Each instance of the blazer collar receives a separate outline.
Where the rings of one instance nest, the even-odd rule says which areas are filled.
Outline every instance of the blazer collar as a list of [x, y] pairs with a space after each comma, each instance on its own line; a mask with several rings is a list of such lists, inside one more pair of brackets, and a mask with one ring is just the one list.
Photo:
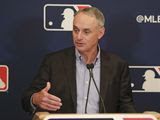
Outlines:
[[76, 92], [77, 94], [76, 87], [76, 65], [75, 60], [76, 62], [75, 58], [76, 60], [75, 53], [75, 47], [73, 47], [69, 48], [69, 49], [65, 51], [65, 55], [63, 61], [64, 59], [64, 65], [67, 76], [67, 79], [69, 84], [71, 95], [74, 105], [74, 112], [76, 112], [77, 101], [77, 97]]
[[[105, 103], [107, 99], [106, 98], [107, 96], [106, 95], [108, 90], [110, 77], [111, 73], [110, 75], [111, 67], [111, 65], [109, 65], [110, 58], [108, 54], [102, 50], [101, 51], [101, 66], [100, 73], [101, 71], [100, 76], [100, 94], [103, 100], [104, 100], [104, 104], [107, 104]], [[103, 112], [103, 108], [101, 103], [100, 101], [99, 108], [99, 112]]]
[[[65, 52], [65, 56], [63, 60], [64, 60], [64, 67], [65, 67], [68, 80], [69, 85], [72, 98], [74, 105], [74, 109], [76, 113], [77, 101], [76, 78], [76, 60], [75, 51], [75, 47], [73, 47], [71, 48], [67, 51]], [[101, 62], [100, 65], [101, 63], [100, 73], [101, 71], [100, 76], [100, 94], [102, 97], [105, 102], [107, 96], [106, 96], [108, 89], [110, 77], [111, 66], [110, 66], [108, 61], [110, 60], [109, 55], [102, 50], [101, 51], [100, 57]], [[103, 112], [103, 108], [101, 102], [99, 105], [99, 111], [102, 112]]]

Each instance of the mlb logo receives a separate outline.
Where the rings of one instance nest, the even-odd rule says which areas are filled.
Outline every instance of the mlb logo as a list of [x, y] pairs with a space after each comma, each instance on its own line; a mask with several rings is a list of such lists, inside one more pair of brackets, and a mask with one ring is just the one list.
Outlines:
[[43, 25], [45, 30], [48, 31], [72, 31], [73, 27], [73, 22], [74, 14], [79, 10], [84, 8], [91, 7], [91, 5], [75, 4], [46, 4], [44, 7], [44, 21]]
[[8, 90], [9, 83], [8, 79], [9, 77], [8, 70], [8, 66], [4, 65], [0, 65], [0, 92], [4, 92]]
[[132, 81], [131, 85], [132, 87], [132, 91], [135, 92], [160, 92], [160, 66], [130, 66], [130, 70]]

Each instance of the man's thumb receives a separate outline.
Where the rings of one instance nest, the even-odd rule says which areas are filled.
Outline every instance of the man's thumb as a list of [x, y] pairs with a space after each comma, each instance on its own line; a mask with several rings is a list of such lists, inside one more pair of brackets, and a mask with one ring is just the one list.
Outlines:
[[49, 91], [51, 87], [51, 83], [49, 82], [47, 82], [47, 84], [45, 88], [43, 90], [47, 92]]

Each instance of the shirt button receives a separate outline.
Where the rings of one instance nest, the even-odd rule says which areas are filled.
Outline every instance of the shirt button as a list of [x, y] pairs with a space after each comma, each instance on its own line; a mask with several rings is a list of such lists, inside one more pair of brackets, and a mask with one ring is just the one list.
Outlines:
[[86, 98], [88, 97], [84, 97], [84, 100], [88, 99]]

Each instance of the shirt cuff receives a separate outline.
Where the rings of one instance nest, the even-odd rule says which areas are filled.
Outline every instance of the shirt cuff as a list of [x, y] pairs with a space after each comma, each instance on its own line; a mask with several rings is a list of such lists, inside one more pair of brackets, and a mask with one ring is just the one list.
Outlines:
[[36, 110], [36, 106], [32, 103], [33, 95], [32, 95], [30, 99], [30, 104], [33, 110], [32, 114], [33, 112], [34, 114]]

